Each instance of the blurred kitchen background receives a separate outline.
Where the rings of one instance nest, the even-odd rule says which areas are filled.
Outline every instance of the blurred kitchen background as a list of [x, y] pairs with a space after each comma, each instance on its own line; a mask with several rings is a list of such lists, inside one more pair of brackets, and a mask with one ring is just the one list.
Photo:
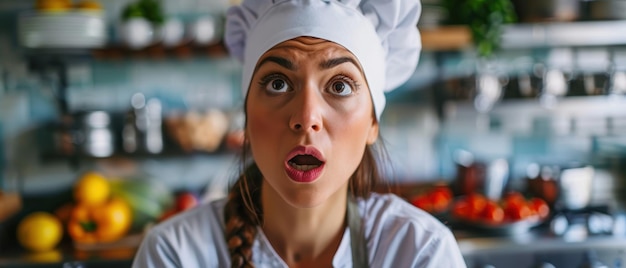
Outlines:
[[[626, 196], [626, 41], [626, 0], [564, 0], [492, 1], [509, 3], [515, 19], [509, 22], [494, 11], [486, 22], [501, 27], [492, 51], [475, 42], [482, 23], [471, 28], [458, 21], [461, 17], [448, 7], [451, 0], [423, 0], [423, 13], [418, 25], [422, 35], [423, 49], [417, 70], [408, 82], [390, 94], [380, 130], [387, 152], [384, 171], [391, 182], [399, 184], [454, 183], [462, 178], [461, 170], [480, 164], [488, 167], [504, 161], [504, 188], [527, 192], [530, 179], [556, 176], [569, 168], [592, 167], [593, 173], [584, 207], [601, 206], [611, 219], [610, 240], [592, 240], [590, 235], [581, 240], [544, 243], [543, 255], [522, 247], [556, 234], [521, 241], [498, 236], [498, 246], [486, 246], [476, 239], [494, 239], [492, 234], [459, 238], [469, 267], [552, 267], [545, 263], [555, 263], [556, 267], [579, 267], [601, 263], [594, 267], [623, 267], [626, 238], [617, 223], [626, 224], [620, 216]], [[192, 191], [205, 201], [222, 196], [239, 170], [238, 153], [243, 121], [239, 63], [228, 56], [221, 42], [225, 9], [239, 1], [215, 0], [154, 1], [161, 12], [140, 9], [133, 0], [74, 1], [74, 11], [67, 13], [60, 0], [36, 1], [0, 0], [0, 192], [18, 194], [26, 205], [30, 199], [48, 203], [48, 210], [59, 204], [45, 198], [67, 192], [83, 171], [96, 170], [110, 176], [140, 176], [165, 185], [173, 191]], [[17, 212], [1, 226], [9, 231], [26, 212]], [[514, 265], [495, 265], [511, 260], [511, 256], [524, 256]]]

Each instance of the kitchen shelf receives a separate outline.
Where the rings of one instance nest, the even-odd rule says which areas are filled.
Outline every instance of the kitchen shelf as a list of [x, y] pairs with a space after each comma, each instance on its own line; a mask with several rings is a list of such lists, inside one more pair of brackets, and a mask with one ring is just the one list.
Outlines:
[[626, 27], [626, 21], [618, 20], [620, 21], [593, 21], [562, 23], [546, 23], [524, 24], [509, 25], [504, 28], [502, 48], [521, 48], [544, 47], [575, 46], [605, 46], [626, 45], [626, 35], [620, 34]]
[[[618, 20], [614, 21], [553, 22], [514, 24], [505, 25], [502, 38], [502, 49], [516, 49], [550, 47], [616, 46], [621, 45], [626, 45], [626, 35], [618, 34], [626, 28], [626, 20]], [[173, 47], [166, 47], [159, 43], [137, 50], [119, 45], [113, 45], [102, 48], [91, 50], [91, 55], [98, 59], [149, 58], [188, 58], [206, 55], [208, 57], [228, 57], [227, 50], [223, 42], [209, 45], [196, 45], [192, 43], [187, 43]], [[471, 48], [472, 44], [471, 32], [467, 26], [461, 25], [451, 25], [425, 28], [420, 28], [423, 51], [457, 51]], [[29, 52], [45, 52], [45, 54], [84, 54], [86, 50], [69, 50], [33, 49]]]
[[[503, 30], [502, 43], [501, 45], [503, 49], [517, 49], [551, 47], [580, 47], [603, 46], [613, 46], [626, 45], [626, 35], [620, 34], [626, 27], [626, 20], [617, 20], [615, 21], [595, 21], [561, 22], [530, 23], [505, 25]], [[471, 33], [468, 27], [464, 26], [442, 26], [435, 28], [428, 28], [420, 29], [423, 49], [429, 51], [463, 50], [472, 46], [472, 40]]]
[[111, 46], [93, 50], [92, 53], [95, 58], [100, 59], [113, 59], [136, 58], [150, 58], [154, 59], [165, 58], [189, 58], [201, 56], [213, 57], [215, 58], [228, 56], [226, 48], [222, 42], [209, 45], [197, 45], [190, 43], [183, 44], [173, 47], [166, 47], [159, 43], [147, 47], [142, 49], [133, 49], [122, 46]]
[[420, 29], [420, 31], [422, 42], [422, 49], [426, 51], [443, 51], [460, 50], [471, 46], [472, 39], [470, 30], [465, 26], [442, 26], [435, 28], [428, 28]]

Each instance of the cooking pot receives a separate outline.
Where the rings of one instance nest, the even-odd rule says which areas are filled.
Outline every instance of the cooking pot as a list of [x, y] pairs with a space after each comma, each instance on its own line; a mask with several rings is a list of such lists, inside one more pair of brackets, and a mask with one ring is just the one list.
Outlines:
[[530, 165], [527, 170], [528, 174], [527, 184], [529, 193], [542, 198], [555, 208], [571, 210], [577, 210], [582, 209], [588, 206], [591, 200], [593, 179], [595, 170], [592, 166], [579, 164], [565, 165], [540, 165], [535, 163]]

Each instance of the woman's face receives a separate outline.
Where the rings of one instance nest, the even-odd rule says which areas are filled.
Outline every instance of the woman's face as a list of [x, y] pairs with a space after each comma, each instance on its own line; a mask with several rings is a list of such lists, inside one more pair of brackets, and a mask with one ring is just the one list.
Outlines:
[[351, 53], [341, 46], [325, 40], [308, 37], [299, 37], [279, 44], [265, 53], [259, 60], [249, 88], [246, 105], [247, 117], [246, 133], [249, 139], [253, 156], [264, 177], [264, 193], [278, 197], [294, 207], [314, 207], [334, 197], [340, 197], [347, 193], [348, 180], [359, 164], [367, 144], [372, 144], [378, 136], [378, 125], [374, 117], [370, 93], [358, 61]]

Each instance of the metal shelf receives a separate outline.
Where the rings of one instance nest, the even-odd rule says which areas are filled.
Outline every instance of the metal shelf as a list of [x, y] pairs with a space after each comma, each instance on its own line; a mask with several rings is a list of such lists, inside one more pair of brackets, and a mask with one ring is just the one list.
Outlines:
[[[626, 35], [620, 33], [626, 31], [626, 20], [620, 20], [616, 21], [592, 21], [570, 22], [554, 22], [523, 24], [515, 24], [505, 25], [502, 38], [502, 49], [517, 49], [551, 47], [580, 47], [603, 46], [611, 46], [626, 45]], [[472, 39], [470, 30], [465, 26], [443, 26], [435, 28], [428, 28], [420, 29], [423, 49], [427, 51], [435, 51], [458, 50], [469, 48], [472, 44]]]
[[605, 46], [626, 45], [626, 35], [622, 34], [626, 29], [626, 21], [601, 21], [587, 22], [553, 23], [525, 24], [509, 25], [505, 27], [503, 35], [502, 48], [512, 48], [557, 47], [594, 46]]

